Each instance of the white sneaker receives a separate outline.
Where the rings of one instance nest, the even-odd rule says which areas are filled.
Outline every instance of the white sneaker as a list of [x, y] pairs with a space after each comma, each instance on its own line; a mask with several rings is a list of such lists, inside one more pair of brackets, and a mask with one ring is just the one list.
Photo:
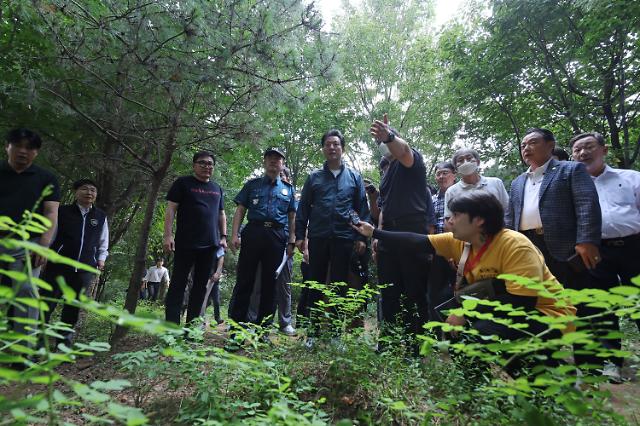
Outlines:
[[280, 328], [280, 332], [289, 336], [295, 336], [297, 333], [295, 329], [289, 324], [290, 325]]
[[620, 367], [608, 361], [604, 364], [604, 368], [602, 370], [602, 375], [607, 377], [610, 383], [616, 384], [620, 384], [623, 382]]

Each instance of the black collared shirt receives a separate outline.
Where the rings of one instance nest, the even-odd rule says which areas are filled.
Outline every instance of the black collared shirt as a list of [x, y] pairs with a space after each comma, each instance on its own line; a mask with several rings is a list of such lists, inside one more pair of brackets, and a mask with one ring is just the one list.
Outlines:
[[[45, 188], [51, 184], [52, 190], [50, 194], [43, 197], [42, 201], [60, 201], [60, 188], [57, 178], [50, 172], [34, 164], [21, 173], [17, 173], [10, 166], [5, 159], [0, 165], [0, 216], [8, 216], [18, 223], [22, 220], [23, 213], [28, 210], [32, 210], [41, 196]], [[40, 202], [35, 210], [36, 213], [42, 214], [44, 204]]]

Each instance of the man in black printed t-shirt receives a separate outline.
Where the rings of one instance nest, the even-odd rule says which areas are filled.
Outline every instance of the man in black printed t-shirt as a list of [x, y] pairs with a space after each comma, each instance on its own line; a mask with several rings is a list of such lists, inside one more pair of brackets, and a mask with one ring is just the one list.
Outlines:
[[[173, 276], [173, 280], [166, 297], [166, 320], [179, 324], [182, 301], [190, 269], [194, 268], [193, 283], [188, 304], [186, 322], [190, 322], [201, 314], [201, 310], [206, 292], [206, 285], [212, 273], [218, 247], [227, 247], [226, 238], [226, 216], [224, 210], [223, 190], [218, 184], [210, 180], [215, 164], [215, 157], [211, 152], [201, 151], [193, 155], [193, 175], [180, 177], [172, 185], [166, 197], [168, 202], [165, 216], [164, 231], [164, 250], [175, 252]], [[177, 213], [177, 226], [174, 240], [172, 228]]]

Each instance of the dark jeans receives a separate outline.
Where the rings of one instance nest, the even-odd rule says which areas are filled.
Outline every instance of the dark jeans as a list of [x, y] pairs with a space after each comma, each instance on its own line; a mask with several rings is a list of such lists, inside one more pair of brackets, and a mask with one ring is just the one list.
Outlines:
[[[309, 280], [324, 284], [328, 278], [330, 283], [341, 282], [348, 283], [349, 263], [353, 249], [354, 241], [349, 239], [319, 238], [315, 238], [308, 241], [309, 257]], [[323, 293], [319, 290], [309, 289], [306, 293], [306, 297], [304, 309], [299, 309], [298, 314], [308, 319], [313, 324], [315, 315], [312, 310], [316, 308], [316, 304], [323, 298]], [[338, 290], [340, 294], [346, 294], [346, 287], [342, 286]]]
[[[588, 288], [600, 288], [601, 283], [594, 280], [590, 273], [586, 271], [580, 272], [575, 272], [571, 267], [568, 262], [559, 261], [550, 254], [544, 241], [544, 236], [535, 234], [526, 234], [529, 239], [539, 248], [543, 255], [547, 266], [551, 272], [558, 280], [564, 286], [571, 289], [580, 290]], [[582, 345], [574, 344], [574, 358], [576, 365], [584, 365], [586, 364], [599, 366], [603, 364], [604, 359], [592, 353], [584, 353], [589, 351]], [[596, 336], [606, 333], [602, 326], [601, 320], [593, 321], [586, 320], [586, 324], [577, 327], [579, 332], [581, 330], [591, 333]], [[576, 305], [578, 318], [594, 315], [602, 312], [601, 308], [590, 307], [585, 304]], [[611, 330], [611, 323], [605, 327]], [[609, 340], [608, 344], [616, 344]], [[617, 328], [617, 319], [615, 322]]]
[[260, 325], [265, 318], [272, 314], [275, 291], [275, 272], [280, 263], [286, 244], [286, 235], [284, 229], [267, 228], [260, 224], [254, 224], [250, 222], [244, 229], [241, 236], [242, 245], [238, 261], [238, 269], [237, 278], [232, 297], [234, 301], [229, 310], [229, 317], [237, 323], [249, 322], [247, 314], [258, 268], [258, 264], [261, 263], [261, 289], [258, 313], [255, 323]]
[[180, 317], [182, 304], [189, 273], [192, 267], [194, 268], [193, 281], [193, 286], [191, 290], [188, 304], [186, 321], [189, 323], [195, 318], [200, 317], [206, 292], [206, 286], [216, 259], [216, 255], [217, 247], [214, 246], [200, 249], [180, 249], [175, 251], [174, 262], [173, 279], [166, 296], [166, 320], [180, 325]]
[[[430, 265], [432, 256], [422, 253], [418, 254], [404, 251], [398, 252], [385, 249], [384, 245], [379, 242], [378, 264], [379, 280], [381, 284], [391, 284], [381, 290], [381, 304], [383, 321], [391, 325], [400, 320], [409, 333], [416, 335], [423, 332], [422, 326], [429, 321], [429, 303], [427, 293]], [[410, 221], [404, 222], [396, 221], [391, 225], [385, 224], [385, 230], [428, 234], [428, 227], [425, 221]]]
[[[60, 299], [62, 295], [62, 291], [56, 279], [59, 275], [64, 278], [66, 284], [76, 292], [76, 300], [78, 300], [80, 293], [86, 290], [94, 279], [95, 275], [86, 271], [74, 271], [74, 268], [63, 265], [53, 263], [49, 263], [46, 268], [44, 274], [43, 279], [47, 282], [52, 285], [52, 290], [41, 289], [39, 294], [43, 297], [48, 297], [56, 299]], [[74, 327], [78, 320], [79, 316], [79, 308], [64, 303], [61, 314], [61, 321]], [[49, 309], [45, 314], [45, 319], [48, 323], [57, 305], [58, 301], [47, 301]]]
[[161, 283], [159, 282], [147, 282], [147, 287], [149, 296], [148, 296], [150, 300], [155, 301], [157, 300], [159, 289]]

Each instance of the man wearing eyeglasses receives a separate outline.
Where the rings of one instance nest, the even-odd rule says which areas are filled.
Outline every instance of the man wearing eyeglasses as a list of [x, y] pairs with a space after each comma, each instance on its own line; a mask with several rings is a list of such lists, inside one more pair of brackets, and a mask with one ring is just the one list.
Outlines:
[[[108, 255], [108, 247], [109, 233], [106, 212], [94, 206], [98, 193], [97, 184], [89, 179], [81, 179], [73, 183], [75, 199], [73, 203], [59, 207], [58, 215], [58, 228], [55, 239], [50, 248], [62, 255], [102, 270]], [[43, 279], [53, 286], [51, 290], [41, 289], [41, 296], [58, 299], [62, 296], [62, 291], [57, 282], [57, 277], [62, 276], [67, 284], [76, 292], [76, 298], [87, 289], [95, 278], [95, 274], [58, 263], [47, 263]], [[62, 309], [61, 316], [61, 321], [67, 323], [72, 329], [76, 325], [79, 315], [79, 308], [65, 303]], [[47, 300], [49, 309], [45, 314], [45, 318], [48, 323], [57, 305], [56, 300]], [[68, 347], [73, 341], [74, 331], [62, 333], [64, 342]]]
[[[577, 135], [571, 139], [570, 144], [574, 160], [584, 164], [597, 189], [602, 215], [602, 238], [600, 252], [602, 259], [590, 273], [590, 287], [606, 290], [619, 285], [631, 285], [631, 279], [640, 275], [640, 263], [636, 260], [640, 251], [640, 171], [613, 168], [606, 164], [607, 147], [603, 135], [594, 131]], [[615, 383], [621, 382], [622, 358], [612, 358], [609, 363], [605, 363], [602, 373]], [[610, 330], [619, 331], [618, 316], [609, 315], [598, 320], [601, 324], [593, 324], [605, 334]], [[618, 337], [601, 341], [605, 347], [619, 350], [622, 342]], [[597, 309], [591, 308], [596, 313]]]
[[[212, 152], [200, 151], [193, 155], [193, 175], [180, 177], [172, 185], [166, 196], [168, 202], [165, 216], [163, 245], [166, 252], [175, 252], [174, 263], [173, 280], [166, 297], [166, 320], [180, 325], [181, 308], [189, 272], [193, 268], [193, 286], [190, 293], [186, 319], [187, 324], [200, 315], [206, 292], [207, 283], [212, 273], [218, 247], [226, 248], [226, 216], [224, 210], [224, 197], [222, 188], [211, 179], [215, 164], [215, 158]], [[177, 215], [177, 224], [174, 239], [173, 232], [173, 224]]]

